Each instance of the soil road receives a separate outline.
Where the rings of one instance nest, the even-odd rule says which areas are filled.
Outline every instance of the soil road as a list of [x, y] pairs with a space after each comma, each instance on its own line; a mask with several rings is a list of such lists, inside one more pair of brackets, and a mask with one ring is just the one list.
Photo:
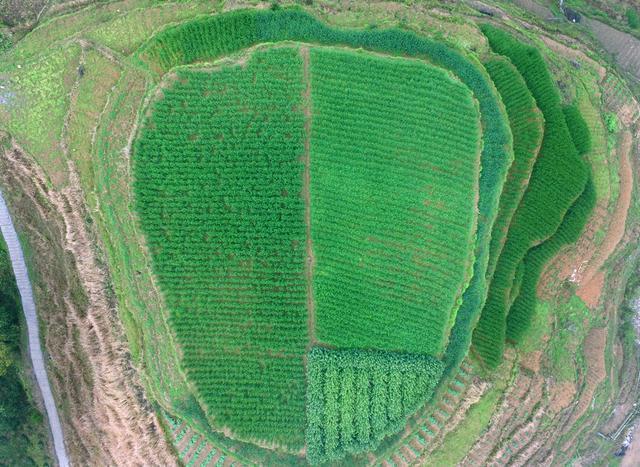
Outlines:
[[59, 417], [45, 368], [43, 354], [40, 341], [38, 322], [31, 284], [26, 266], [22, 249], [20, 244], [11, 218], [4, 199], [0, 191], [0, 229], [7, 245], [22, 304], [24, 314], [27, 325], [29, 353], [38, 386], [42, 395], [53, 439], [55, 452], [60, 467], [67, 467], [69, 464]]

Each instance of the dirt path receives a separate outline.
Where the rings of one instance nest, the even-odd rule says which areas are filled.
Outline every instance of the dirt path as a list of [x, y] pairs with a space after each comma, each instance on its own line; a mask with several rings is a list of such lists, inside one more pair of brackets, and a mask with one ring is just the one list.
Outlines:
[[303, 98], [303, 110], [305, 118], [304, 125], [305, 134], [304, 145], [304, 163], [303, 186], [303, 194], [305, 205], [306, 251], [305, 272], [307, 293], [308, 331], [309, 339], [308, 348], [316, 344], [315, 325], [315, 304], [313, 290], [313, 271], [315, 263], [315, 258], [313, 250], [313, 243], [311, 233], [311, 208], [310, 185], [310, 147], [312, 116], [311, 107], [311, 89], [310, 66], [309, 48], [303, 45], [300, 49], [300, 53], [303, 60], [303, 76], [305, 87]]
[[74, 165], [69, 161], [69, 185], [59, 191], [48, 188], [42, 170], [15, 144], [3, 154], [0, 173], [5, 184], [16, 187], [12, 200], [21, 210], [21, 225], [30, 241], [33, 262], [40, 282], [34, 291], [38, 301], [43, 303], [43, 324], [46, 328], [45, 345], [51, 356], [52, 384], [61, 402], [68, 453], [75, 463], [89, 459], [96, 465], [175, 465], [175, 461], [162, 434], [162, 429], [141, 385], [137, 369], [133, 367], [116, 304], [112, 299], [108, 273], [102, 265], [101, 251], [86, 219], [88, 215]]
[[581, 285], [580, 289], [588, 287], [590, 282], [595, 278], [596, 274], [613, 252], [624, 236], [627, 214], [630, 205], [633, 186], [633, 174], [630, 159], [630, 153], [633, 140], [631, 132], [627, 130], [623, 133], [620, 145], [620, 165], [619, 169], [620, 187], [620, 194], [605, 238], [596, 257], [589, 265], [583, 276], [579, 281]]
[[56, 456], [59, 466], [64, 467], [69, 466], [69, 461], [65, 447], [63, 434], [59, 417], [46, 371], [38, 327], [38, 321], [32, 288], [20, 243], [7, 207], [1, 192], [0, 193], [0, 227], [9, 251], [12, 267], [16, 280], [21, 299], [22, 306], [28, 331], [28, 348], [38, 386], [43, 398], [49, 424], [53, 439]]

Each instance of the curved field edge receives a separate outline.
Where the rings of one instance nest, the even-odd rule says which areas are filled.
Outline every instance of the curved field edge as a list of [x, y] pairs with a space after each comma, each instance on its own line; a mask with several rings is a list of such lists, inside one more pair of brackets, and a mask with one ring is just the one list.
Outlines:
[[488, 298], [473, 336], [475, 347], [486, 364], [494, 369], [502, 359], [507, 331], [508, 299], [518, 267], [529, 249], [550, 237], [558, 228], [566, 212], [582, 191], [587, 179], [587, 166], [574, 146], [562, 111], [560, 94], [539, 51], [533, 47], [517, 41], [513, 36], [501, 29], [484, 23], [481, 28], [494, 52], [506, 55], [520, 72], [543, 115], [545, 120], [543, 141], [526, 190], [512, 220], [505, 244], [498, 259]]
[[[474, 266], [474, 275], [465, 293], [451, 333], [450, 343], [445, 356], [448, 369], [453, 369], [464, 358], [470, 342], [470, 334], [486, 294], [486, 281], [485, 274], [488, 257], [488, 243], [502, 185], [513, 157], [511, 134], [506, 123], [506, 113], [494, 87], [484, 73], [479, 63], [469, 61], [443, 44], [420, 38], [413, 33], [395, 29], [379, 31], [345, 30], [332, 29], [302, 11], [296, 10], [265, 11], [235, 11], [213, 18], [203, 18], [193, 22], [168, 28], [145, 44], [139, 54], [151, 69], [161, 72], [177, 64], [213, 59], [241, 47], [247, 47], [260, 41], [292, 40], [356, 46], [377, 51], [414, 55], [425, 58], [452, 71], [473, 90], [480, 106], [485, 135], [482, 157], [482, 171], [479, 203], [481, 216], [476, 243], [476, 260]], [[206, 34], [207, 39], [200, 42], [200, 49], [192, 47], [189, 41], [190, 30]], [[214, 40], [220, 28], [229, 33], [221, 46]], [[227, 16], [237, 29], [220, 22]]]
[[596, 193], [590, 173], [585, 187], [580, 195], [566, 213], [561, 224], [553, 235], [540, 245], [533, 248], [527, 253], [523, 261], [524, 269], [519, 291], [510, 309], [507, 319], [507, 339], [516, 342], [521, 341], [529, 328], [534, 317], [537, 298], [536, 291], [542, 271], [547, 262], [555, 256], [565, 245], [575, 243], [580, 237], [595, 206], [596, 200]]
[[488, 276], [490, 280], [495, 270], [496, 263], [505, 241], [513, 215], [524, 194], [542, 142], [544, 119], [522, 76], [509, 60], [501, 55], [482, 61], [496, 87], [506, 108], [513, 137], [515, 158], [507, 177], [500, 200], [498, 215], [493, 228], [490, 249], [490, 262], [488, 268]]
[[[184, 186], [193, 186], [202, 182], [201, 173], [196, 179], [185, 183], [180, 182], [176, 185], [176, 181], [181, 179], [188, 170], [190, 165], [184, 161], [191, 160], [192, 155], [187, 148], [192, 147], [196, 144], [195, 140], [200, 140], [209, 141], [211, 135], [207, 131], [213, 132], [214, 136], [217, 131], [223, 131], [224, 127], [220, 127], [216, 122], [221, 118], [226, 122], [233, 119], [234, 111], [229, 109], [230, 115], [223, 118], [218, 115], [214, 120], [208, 119], [202, 120], [199, 118], [200, 112], [197, 110], [204, 106], [203, 109], [234, 107], [217, 103], [214, 105], [206, 100], [217, 94], [221, 87], [225, 90], [225, 95], [230, 93], [232, 88], [238, 85], [236, 78], [240, 80], [241, 76], [231, 77], [232, 81], [224, 81], [223, 76], [229, 77], [229, 73], [244, 72], [249, 72], [254, 70], [253, 60], [257, 58], [254, 54], [251, 60], [245, 61], [244, 56], [241, 62], [241, 66], [235, 66], [228, 69], [216, 66], [214, 69], [216, 75], [212, 77], [209, 76], [207, 68], [200, 70], [193, 67], [181, 70], [169, 77], [169, 81], [173, 83], [173, 87], [163, 85], [163, 98], [155, 103], [156, 113], [159, 109], [159, 106], [166, 111], [168, 109], [173, 109], [171, 113], [175, 113], [180, 122], [181, 136], [184, 140], [176, 141], [169, 145], [165, 137], [168, 133], [172, 138], [176, 137], [176, 132], [169, 127], [165, 129], [166, 119], [160, 111], [159, 120], [154, 120], [153, 117], [144, 125], [145, 130], [142, 133], [142, 137], [136, 141], [136, 152], [139, 156], [135, 159], [134, 170], [138, 207], [141, 208], [140, 214], [143, 220], [147, 217], [147, 223], [145, 227], [148, 235], [147, 238], [153, 251], [171, 244], [171, 239], [161, 239], [162, 235], [158, 236], [158, 226], [163, 229], [168, 229], [174, 232], [179, 231], [180, 235], [177, 237], [181, 243], [190, 245], [189, 251], [201, 251], [206, 248], [206, 245], [193, 245], [193, 240], [202, 236], [203, 232], [196, 232], [197, 236], [191, 231], [191, 227], [183, 230], [168, 223], [168, 220], [155, 225], [151, 225], [151, 230], [149, 230], [149, 213], [145, 211], [145, 206], [152, 204], [151, 218], [153, 218], [158, 212], [159, 208], [165, 211], [175, 204], [171, 202], [176, 198], [169, 198], [165, 200], [160, 200], [156, 199], [160, 186], [162, 193], [166, 193], [177, 187], [178, 190], [182, 190]], [[479, 143], [479, 115], [476, 110], [474, 113], [475, 103], [472, 98], [471, 92], [458, 81], [454, 77], [451, 73], [436, 67], [423, 68], [424, 65], [416, 61], [413, 62], [405, 60], [401, 63], [397, 58], [391, 60], [374, 55], [362, 55], [356, 52], [349, 52], [342, 50], [334, 50], [323, 48], [314, 48], [311, 52], [315, 51], [325, 53], [336, 54], [342, 58], [354, 57], [366, 61], [362, 64], [370, 65], [374, 63], [381, 67], [378, 71], [383, 71], [387, 66], [391, 70], [397, 72], [401, 69], [405, 72], [412, 71], [420, 71], [423, 78], [436, 79], [443, 80], [442, 85], [449, 83], [457, 93], [461, 93], [466, 97], [465, 106], [461, 108], [457, 105], [444, 112], [463, 112], [465, 117], [456, 117], [452, 119], [459, 123], [466, 122], [463, 126], [473, 138], [463, 145], [467, 150], [463, 153], [472, 156], [475, 163], [470, 165], [466, 164], [465, 167], [467, 175], [475, 174], [466, 181], [473, 190], [469, 190], [470, 195], [467, 200], [468, 208], [466, 216], [470, 218], [464, 221], [465, 235], [463, 243], [465, 245], [470, 244], [473, 227], [476, 222], [471, 222], [471, 218], [475, 219], [475, 202], [477, 195], [477, 191], [480, 150]], [[288, 63], [287, 61], [282, 62], [278, 57], [283, 58], [282, 53], [286, 53], [286, 57], [293, 58], [298, 57], [298, 60], [294, 68], [298, 67], [298, 73], [301, 64], [298, 56], [298, 52], [302, 52], [302, 49], [298, 50], [299, 45], [294, 47], [291, 46], [272, 49], [262, 50], [259, 58], [263, 61], [266, 59], [265, 53], [269, 52], [281, 54], [276, 58], [275, 62], [279, 65]], [[180, 104], [176, 109], [175, 104], [181, 102], [181, 94], [175, 94], [175, 87], [188, 91], [186, 95], [193, 95], [192, 91], [204, 92], [205, 96], [197, 99], [197, 105], [190, 105], [189, 109], [185, 110], [180, 110]], [[211, 401], [211, 396], [202, 395], [207, 406], [213, 407], [212, 414], [216, 420], [234, 430], [233, 436], [237, 438], [240, 433], [240, 427], [235, 423], [230, 423], [226, 424], [217, 414], [218, 407], [224, 406], [224, 401], [217, 400]], [[185, 306], [181, 305], [177, 306], [175, 301], [176, 290], [169, 288], [169, 290], [165, 290], [165, 296], [170, 305], [169, 307], [173, 313], [172, 320], [174, 324], [188, 325], [187, 327], [191, 329], [190, 325], [175, 317], [177, 311], [184, 312]], [[148, 137], [150, 133], [154, 134], [157, 130], [161, 132], [152, 138], [156, 142], [161, 141], [161, 145], [164, 149], [168, 146], [182, 148], [182, 153], [176, 158], [174, 149], [166, 152], [156, 150], [146, 149], [153, 141]], [[183, 351], [186, 359], [190, 356], [193, 357], [193, 344], [190, 331], [186, 337], [182, 332], [181, 340], [184, 345]], [[423, 122], [422, 117], [415, 120], [424, 123], [425, 133], [430, 135], [434, 132], [436, 128], [440, 128], [440, 132], [449, 130], [434, 122]], [[194, 306], [197, 303], [202, 303], [202, 294], [196, 290], [191, 290], [187, 293], [190, 307]], [[288, 382], [284, 373], [278, 380], [278, 384], [282, 384], [287, 392], [287, 397], [291, 398], [293, 393], [294, 381]], [[216, 350], [214, 345], [204, 347], [210, 351], [214, 352], [204, 359], [208, 363], [216, 360], [218, 354], [222, 355], [224, 352], [220, 349]], [[194, 368], [194, 359], [192, 358], [185, 365], [188, 369], [195, 370], [196, 376], [193, 380], [197, 386], [201, 386], [202, 381], [197, 378], [201, 364]], [[408, 95], [413, 95], [406, 87], [405, 80], [401, 79], [392, 81], [398, 81], [394, 86], [400, 86], [400, 90]], [[181, 200], [180, 211], [182, 211], [184, 204], [194, 207], [194, 199], [184, 196]], [[274, 333], [265, 332], [250, 339], [251, 343], [258, 341], [262, 342], [265, 336], [270, 336]], [[387, 89], [384, 82], [379, 81], [372, 87], [377, 91]], [[211, 131], [192, 123], [197, 121], [207, 122], [207, 126], [213, 126]], [[167, 272], [165, 265], [159, 268], [159, 278], [163, 280], [167, 278], [162, 276]], [[300, 186], [286, 188], [287, 193], [296, 193], [300, 191]], [[262, 391], [277, 396], [277, 392], [275, 386], [270, 389], [262, 389]], [[418, 87], [423, 90], [415, 96], [422, 95], [429, 86], [425, 83], [421, 83], [424, 85]], [[350, 69], [358, 70], [358, 66], [338, 66], [338, 69]], [[224, 367], [231, 373], [236, 373], [231, 371], [234, 367], [231, 361]], [[203, 349], [195, 349], [198, 354], [197, 360], [201, 360]], [[223, 375], [223, 380], [228, 377], [224, 371], [217, 371], [212, 374], [219, 374]], [[226, 238], [234, 237], [234, 231], [230, 231], [223, 236]], [[445, 315], [441, 321], [443, 322], [440, 328], [444, 330], [447, 319]], [[295, 86], [292, 86], [296, 96], [303, 94], [300, 89], [295, 90]], [[215, 150], [219, 157], [223, 156], [220, 148], [216, 146]], [[315, 163], [316, 169], [320, 170], [322, 165], [318, 159]], [[331, 122], [332, 118], [323, 112], [318, 112]], [[270, 120], [275, 121], [275, 112], [270, 112]], [[435, 151], [430, 155], [439, 159], [439, 152]], [[438, 98], [428, 93], [429, 97], [428, 102]], [[258, 210], [261, 212], [269, 212], [268, 206]], [[295, 420], [292, 414], [287, 414], [287, 420]], [[333, 77], [340, 75], [340, 72], [333, 72], [329, 75]], [[268, 86], [272, 93], [276, 92], [276, 87]], [[276, 319], [269, 320], [269, 326], [278, 321]], [[322, 133], [320, 121], [316, 120], [320, 132]], [[427, 107], [427, 102], [421, 101], [423, 103], [420, 108]], [[161, 126], [166, 130], [170, 130], [169, 133], [160, 131]], [[440, 134], [443, 141], [446, 139], [443, 134], [437, 132], [433, 134]], [[182, 329], [179, 325], [176, 329], [179, 335]], [[228, 387], [233, 386], [233, 377], [229, 382]], [[269, 426], [269, 430], [274, 431], [276, 430], [275, 426]], [[416, 110], [419, 113], [409, 118], [419, 117], [421, 113]], [[202, 165], [196, 165], [198, 174]], [[229, 177], [234, 181], [237, 173]], [[256, 320], [259, 318], [254, 312], [253, 319]], [[224, 329], [228, 329], [226, 323], [222, 323]], [[258, 192], [254, 191], [251, 196], [255, 197]], [[234, 250], [234, 254], [237, 258], [239, 252]], [[381, 78], [375, 76], [371, 79], [380, 80]], [[443, 87], [437, 86], [438, 91], [442, 91]], [[316, 141], [315, 150], [318, 150], [318, 141]], [[252, 387], [259, 387], [261, 384], [253, 384]], [[282, 409], [278, 411], [281, 415], [285, 413]], [[265, 439], [268, 435], [262, 434], [261, 438]], [[184, 291], [178, 291], [177, 295], [180, 296]], [[200, 306], [197, 314], [202, 315]], [[246, 438], [249, 433], [246, 432], [242, 435]], [[437, 118], [443, 118], [443, 114], [439, 114]], [[384, 200], [380, 200], [380, 204], [384, 206]], [[197, 328], [206, 329], [206, 325]], [[364, 139], [368, 141], [372, 141], [369, 137]], [[176, 271], [172, 265], [171, 272]], [[233, 345], [233, 342], [228, 342], [227, 345]], [[210, 225], [208, 221], [205, 221], [205, 225]], [[244, 413], [244, 411], [237, 409], [238, 412]], [[466, 131], [459, 133], [467, 135]], [[233, 160], [233, 165], [237, 165], [235, 160]], [[169, 281], [174, 275], [169, 275]], [[259, 200], [253, 199], [254, 204]], [[281, 70], [279, 73], [280, 76], [284, 70]], [[200, 193], [203, 191], [197, 190], [196, 193]], [[299, 107], [299, 102], [294, 107]], [[190, 113], [192, 108], [195, 113]], [[301, 151], [299, 146], [296, 151]], [[249, 328], [244, 332], [249, 333]], [[300, 128], [296, 132], [301, 133]], [[218, 184], [212, 181], [212, 185]], [[245, 231], [242, 227], [239, 231]], [[302, 349], [304, 349], [304, 343], [302, 343]], [[274, 381], [271, 377], [268, 381]], [[228, 97], [233, 100], [234, 96]], [[398, 121], [402, 120], [399, 115]], [[246, 343], [243, 348], [250, 344]], [[148, 131], [147, 127], [153, 129]], [[199, 154], [201, 150], [195, 151]], [[209, 324], [214, 323], [214, 321], [210, 321]], [[342, 146], [343, 142], [337, 145]], [[304, 395], [298, 398], [303, 399]], [[203, 88], [202, 84], [207, 84]], [[435, 118], [432, 114], [430, 118]], [[186, 122], [191, 120], [191, 124]], [[160, 184], [156, 183], [160, 179]], [[457, 205], [455, 201], [450, 201]], [[470, 248], [465, 250], [470, 252]], [[210, 293], [205, 291], [205, 295]], [[247, 363], [244, 359], [242, 363]], [[469, 129], [466, 124], [471, 126]], [[205, 186], [202, 190], [206, 191]], [[218, 384], [219, 387], [225, 386]], [[233, 393], [240, 391], [234, 390]], [[210, 172], [214, 172], [218, 169], [216, 169]], [[394, 196], [390, 194], [391, 199]], [[264, 425], [270, 425], [266, 422]], [[345, 123], [344, 119], [341, 124]], [[347, 181], [343, 182], [348, 185]], [[466, 258], [463, 263], [467, 262]], [[300, 86], [299, 82], [296, 86]], [[288, 231], [293, 229], [285, 229]], [[170, 251], [174, 251], [171, 247]], [[205, 383], [209, 383], [208, 379]], [[366, 210], [366, 207], [361, 208]], [[165, 286], [170, 285], [165, 283]], [[250, 156], [253, 158], [254, 154]]]

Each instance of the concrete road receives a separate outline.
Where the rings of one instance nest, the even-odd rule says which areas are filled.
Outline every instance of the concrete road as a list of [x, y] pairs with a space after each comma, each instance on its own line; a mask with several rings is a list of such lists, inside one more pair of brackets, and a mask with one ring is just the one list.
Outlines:
[[42, 395], [54, 443], [54, 448], [58, 463], [62, 467], [67, 467], [69, 463], [64, 443], [64, 438], [57, 410], [46, 371], [39, 333], [38, 322], [31, 284], [24, 259], [24, 255], [2, 193], [0, 191], [0, 229], [8, 247], [13, 270], [20, 295], [28, 332], [28, 340], [29, 352], [38, 386]]

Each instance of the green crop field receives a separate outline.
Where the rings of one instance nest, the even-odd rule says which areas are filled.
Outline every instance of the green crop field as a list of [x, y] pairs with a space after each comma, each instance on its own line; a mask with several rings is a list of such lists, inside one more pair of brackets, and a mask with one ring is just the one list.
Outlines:
[[515, 159], [509, 171], [500, 200], [498, 215], [493, 228], [490, 249], [490, 263], [488, 268], [490, 278], [495, 271], [496, 263], [503, 246], [514, 213], [526, 189], [542, 140], [544, 120], [540, 111], [524, 80], [516, 68], [507, 60], [503, 58], [493, 58], [484, 62], [485, 66], [498, 90], [506, 107], [513, 136]]
[[404, 425], [406, 417], [431, 396], [443, 370], [443, 364], [432, 357], [416, 355], [366, 351], [332, 351], [315, 347], [309, 354], [308, 375], [307, 417], [308, 421], [307, 436], [308, 457], [311, 462], [318, 463], [343, 457], [345, 453], [365, 451], [374, 447], [387, 435], [400, 430]]
[[296, 48], [280, 48], [254, 54], [246, 67], [232, 66], [215, 72], [179, 70], [174, 82], [155, 105], [136, 146], [135, 185], [137, 205], [154, 262], [155, 271], [166, 298], [174, 328], [184, 354], [183, 364], [210, 412], [218, 422], [242, 436], [253, 436], [296, 446], [301, 444], [304, 421], [304, 377], [303, 356], [308, 338], [304, 267], [305, 231], [301, 157], [304, 151], [302, 58]]
[[[304, 351], [311, 339], [337, 348], [366, 348], [441, 355], [459, 298], [470, 274], [480, 163], [479, 114], [470, 91], [450, 74], [424, 63], [323, 48], [281, 47], [253, 52], [245, 64], [212, 69], [181, 69], [169, 75], [161, 97], [153, 104], [135, 148], [135, 179], [136, 201], [156, 272], [170, 311], [170, 320], [184, 354], [183, 364], [209, 415], [241, 437], [263, 439], [298, 449], [304, 429]], [[313, 271], [305, 268], [305, 255], [314, 255]], [[311, 172], [305, 175], [305, 159]]]
[[507, 332], [508, 299], [518, 267], [530, 249], [551, 236], [556, 231], [568, 209], [584, 189], [588, 176], [587, 166], [575, 147], [563, 112], [559, 93], [539, 52], [534, 48], [522, 43], [504, 31], [485, 24], [482, 29], [494, 51], [508, 56], [522, 76], [542, 113], [545, 121], [542, 144], [526, 190], [511, 222], [504, 246], [497, 262], [487, 301], [474, 334], [474, 344], [488, 365], [495, 367], [501, 361]]
[[[633, 178], [640, 106], [610, 62], [604, 63], [589, 31], [594, 22], [564, 22], [565, 9], [547, 2], [397, 2], [238, 2], [129, 0], [41, 2], [0, 3], [0, 185], [24, 247], [51, 381], [71, 464], [237, 465], [450, 465], [567, 464], [612, 451], [624, 431], [613, 421], [636, 401], [617, 387], [637, 374], [638, 362], [630, 359], [632, 319], [616, 317], [625, 283], [639, 252], [628, 245], [639, 223]], [[10, 16], [22, 8], [28, 10], [28, 24]], [[8, 451], [16, 458], [21, 430]], [[40, 459], [45, 442], [28, 457]], [[76, 371], [78, 384], [62, 381]]]
[[475, 229], [475, 206], [478, 188], [480, 130], [478, 113], [468, 88], [439, 69], [416, 62], [315, 48], [311, 52], [311, 89], [313, 116], [311, 140], [311, 227], [316, 262], [313, 285], [318, 341], [341, 348], [372, 348], [438, 355], [443, 352], [456, 303], [469, 279], [471, 263], [470, 247]]

